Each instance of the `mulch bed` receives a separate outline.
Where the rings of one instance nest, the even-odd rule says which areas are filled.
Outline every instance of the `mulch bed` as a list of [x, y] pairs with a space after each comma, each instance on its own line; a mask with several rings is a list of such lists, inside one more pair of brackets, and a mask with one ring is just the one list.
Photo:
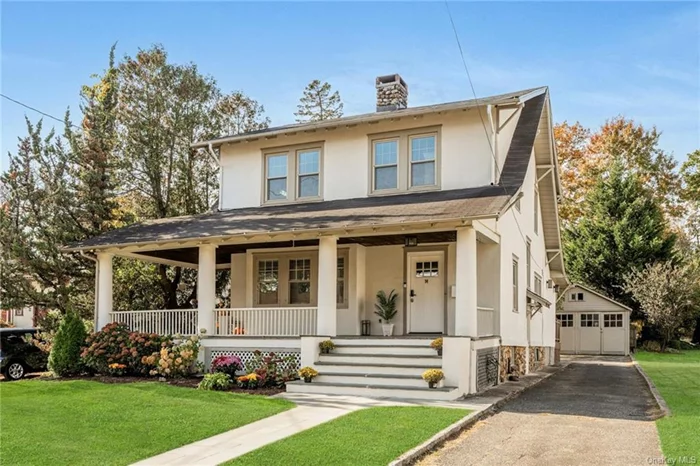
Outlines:
[[[65, 380], [83, 380], [92, 381], [109, 384], [124, 383], [140, 383], [144, 382], [161, 383], [166, 383], [170, 385], [196, 389], [203, 377], [195, 377], [171, 379], [160, 380], [159, 378], [147, 377], [121, 376], [122, 377], [96, 375], [94, 376], [82, 376], [61, 378], [49, 376], [39, 378], [58, 381]], [[238, 387], [234, 387], [225, 391], [236, 393], [242, 393], [266, 396], [271, 396], [285, 392], [284, 388], [243, 389]]]

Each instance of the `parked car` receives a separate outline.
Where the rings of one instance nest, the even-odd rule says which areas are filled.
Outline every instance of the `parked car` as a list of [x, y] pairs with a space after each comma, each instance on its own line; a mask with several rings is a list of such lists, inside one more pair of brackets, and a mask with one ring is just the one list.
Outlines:
[[38, 333], [38, 329], [32, 328], [2, 328], [0, 331], [0, 372], [9, 380], [18, 380], [24, 377], [27, 373], [42, 371], [46, 370], [46, 356], [39, 348], [29, 342], [29, 339]]

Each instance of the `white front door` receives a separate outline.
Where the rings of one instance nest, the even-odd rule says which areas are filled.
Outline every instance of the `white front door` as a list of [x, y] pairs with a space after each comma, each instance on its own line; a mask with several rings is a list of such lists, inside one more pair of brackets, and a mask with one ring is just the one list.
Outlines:
[[579, 353], [584, 354], [601, 354], [601, 338], [600, 317], [600, 313], [581, 313], [579, 316], [580, 335], [579, 344]]
[[444, 333], [445, 268], [444, 254], [441, 250], [437, 252], [417, 252], [408, 254], [407, 287], [408, 333]]

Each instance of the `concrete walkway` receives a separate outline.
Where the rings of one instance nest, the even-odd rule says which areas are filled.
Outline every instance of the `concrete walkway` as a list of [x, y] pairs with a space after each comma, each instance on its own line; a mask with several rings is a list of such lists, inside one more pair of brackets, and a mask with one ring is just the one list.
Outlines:
[[613, 464], [636, 465], [649, 464], [662, 458], [654, 418], [658, 409], [643, 379], [627, 358], [597, 358], [574, 358], [568, 366], [507, 404], [495, 415], [480, 422], [419, 463], [424, 466], [473, 465], [479, 464], [530, 465], [556, 464], [567, 465]]

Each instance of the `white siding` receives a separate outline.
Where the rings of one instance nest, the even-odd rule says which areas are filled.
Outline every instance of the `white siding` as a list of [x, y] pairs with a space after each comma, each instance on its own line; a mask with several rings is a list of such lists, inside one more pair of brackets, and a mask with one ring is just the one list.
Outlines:
[[[610, 301], [577, 286], [575, 286], [566, 291], [566, 295], [563, 299], [563, 309], [570, 312], [589, 311], [621, 311], [626, 309]], [[573, 302], [569, 300], [572, 293], [583, 293], [584, 297], [584, 302]]]

